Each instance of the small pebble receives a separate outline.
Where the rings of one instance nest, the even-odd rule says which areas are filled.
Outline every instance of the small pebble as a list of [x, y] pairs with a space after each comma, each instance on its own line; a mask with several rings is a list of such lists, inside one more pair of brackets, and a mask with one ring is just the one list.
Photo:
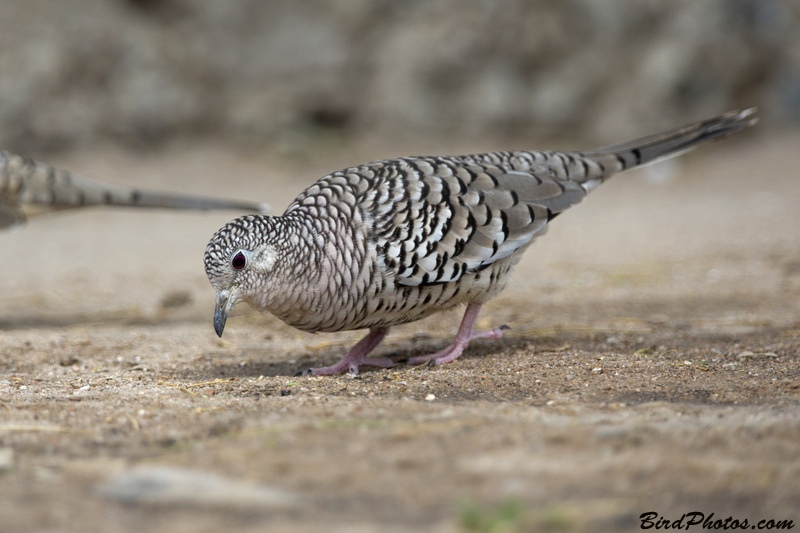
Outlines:
[[742, 351], [738, 356], [739, 359], [745, 359], [761, 357], [770, 358], [778, 358], [777, 354], [770, 352], [762, 352]]
[[425, 401], [433, 401], [437, 398], [436, 397], [434, 394], [430, 393], [425, 397]]

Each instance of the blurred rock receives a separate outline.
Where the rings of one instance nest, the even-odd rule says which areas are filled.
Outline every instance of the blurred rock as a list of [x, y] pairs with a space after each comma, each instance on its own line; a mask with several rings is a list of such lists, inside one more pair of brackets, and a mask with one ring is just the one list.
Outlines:
[[298, 496], [277, 488], [257, 485], [220, 476], [212, 473], [179, 468], [159, 467], [141, 467], [122, 474], [98, 487], [99, 492], [106, 497], [128, 504], [175, 506], [184, 506], [202, 509], [228, 509], [262, 511], [299, 506], [300, 502]]
[[576, 130], [593, 139], [619, 138], [736, 107], [758, 105], [769, 118], [787, 122], [800, 120], [800, 64], [800, 4], [775, 0], [635, 0], [566, 0], [562, 2], [499, 0], [494, 2], [354, 0], [343, 2], [271, 0], [128, 0], [53, 2], [46, 0], [4, 3], [0, 28], [0, 147], [26, 152], [93, 143], [106, 137], [147, 145], [177, 136], [213, 135], [273, 138], [321, 129], [350, 134], [416, 132], [414, 136], [462, 134], [496, 136], [526, 132], [575, 137]]

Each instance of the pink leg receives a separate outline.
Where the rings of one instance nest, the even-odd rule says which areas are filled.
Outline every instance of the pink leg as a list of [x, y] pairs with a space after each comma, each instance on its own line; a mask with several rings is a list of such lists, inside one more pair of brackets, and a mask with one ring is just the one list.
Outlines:
[[453, 343], [449, 346], [435, 353], [429, 355], [413, 357], [408, 360], [408, 364], [417, 365], [429, 362], [433, 365], [442, 365], [453, 361], [460, 356], [471, 340], [481, 338], [490, 338], [494, 339], [502, 337], [502, 330], [508, 328], [508, 326], [503, 326], [489, 331], [475, 332], [473, 330], [482, 304], [478, 303], [470, 303], [466, 310], [456, 337]]
[[381, 342], [388, 332], [389, 328], [372, 328], [366, 336], [353, 346], [341, 360], [335, 364], [327, 367], [315, 368], [311, 368], [299, 374], [303, 376], [314, 375], [330, 375], [348, 372], [354, 374], [358, 374], [359, 366], [366, 365], [388, 368], [394, 364], [390, 358], [373, 359], [366, 356]]

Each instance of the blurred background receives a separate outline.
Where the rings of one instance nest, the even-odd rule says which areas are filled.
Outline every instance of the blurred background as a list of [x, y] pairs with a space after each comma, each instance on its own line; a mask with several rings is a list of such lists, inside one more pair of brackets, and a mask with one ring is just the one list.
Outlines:
[[88, 146], [104, 141], [147, 147], [177, 138], [222, 140], [302, 151], [304, 141], [331, 134], [345, 138], [380, 135], [387, 140], [452, 138], [487, 139], [529, 137], [605, 143], [739, 107], [759, 106], [770, 127], [797, 126], [800, 116], [800, 3], [789, 0], [562, 0], [426, 1], [404, 0], [346, 0], [342, 2], [271, 0], [72, 0], [68, 2], [3, 0], [0, 21], [0, 147], [30, 154]]
[[[456, 531], [451, 518], [462, 494], [481, 504], [504, 498], [541, 510], [552, 530], [620, 530], [651, 509], [675, 518], [688, 511], [721, 512], [734, 504], [739, 519], [796, 517], [799, 375], [796, 350], [800, 318], [800, 0], [0, 0], [0, 150], [10, 150], [104, 182], [266, 202], [278, 213], [313, 180], [346, 166], [403, 155], [459, 154], [500, 149], [581, 149], [621, 142], [733, 109], [759, 106], [761, 123], [730, 139], [611, 180], [562, 217], [525, 253], [505, 292], [482, 308], [479, 328], [513, 325], [501, 341], [478, 342], [446, 371], [379, 372], [358, 380], [287, 381], [296, 371], [333, 362], [364, 333], [306, 334], [238, 305], [219, 340], [212, 327], [214, 299], [201, 259], [214, 231], [241, 213], [89, 209], [42, 217], [0, 235], [0, 423], [0, 530], [7, 531], [123, 531], [260, 531], [273, 510], [222, 484], [223, 500], [255, 502], [219, 512], [201, 490], [198, 506], [177, 506], [115, 506], [100, 498], [95, 483], [134, 465], [180, 465], [295, 491], [301, 504], [276, 531]], [[460, 309], [396, 328], [375, 355], [415, 355], [447, 345], [459, 325]], [[238, 379], [214, 390], [215, 377]], [[180, 527], [148, 527], [162, 520]]]

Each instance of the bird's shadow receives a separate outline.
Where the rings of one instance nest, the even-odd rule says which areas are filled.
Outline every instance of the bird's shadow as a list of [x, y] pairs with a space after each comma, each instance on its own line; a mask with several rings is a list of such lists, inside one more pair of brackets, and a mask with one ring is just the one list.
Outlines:
[[[201, 380], [221, 378], [286, 377], [297, 377], [310, 368], [326, 366], [337, 362], [344, 352], [341, 347], [325, 349], [313, 357], [304, 358], [290, 363], [291, 355], [286, 353], [286, 360], [268, 361], [261, 361], [250, 359], [244, 363], [231, 361], [210, 366], [207, 370], [192, 377]], [[407, 363], [412, 357], [434, 353], [446, 347], [451, 340], [445, 339], [411, 339], [406, 341], [402, 341], [396, 346], [387, 347], [384, 352], [377, 350], [373, 357], [389, 357], [395, 363], [391, 369], [368, 366], [361, 366], [359, 374], [381, 373], [389, 370], [406, 369], [435, 370], [437, 367], [426, 364], [412, 366]], [[478, 359], [504, 351], [509, 346], [511, 339], [474, 340], [458, 360], [467, 360]], [[513, 342], [525, 342], [524, 339], [515, 338]], [[221, 354], [220, 357], [229, 357]]]

